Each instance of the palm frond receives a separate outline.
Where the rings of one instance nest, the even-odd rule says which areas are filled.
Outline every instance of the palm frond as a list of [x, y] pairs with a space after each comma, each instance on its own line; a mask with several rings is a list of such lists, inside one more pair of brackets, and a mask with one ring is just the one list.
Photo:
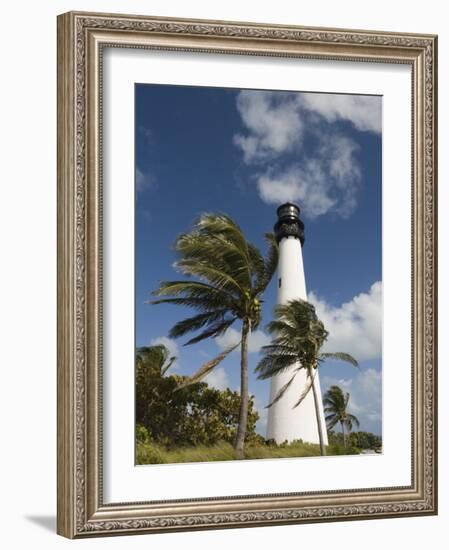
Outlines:
[[353, 415], [347, 412], [347, 408], [350, 397], [349, 392], [343, 392], [340, 386], [332, 385], [326, 393], [323, 400], [324, 405], [324, 412], [327, 413], [325, 418], [329, 428], [334, 427], [338, 422], [342, 423], [351, 432], [353, 425], [360, 426], [359, 420]]
[[315, 378], [316, 374], [316, 370], [315, 369], [312, 377], [309, 376], [308, 381], [305, 387], [298, 400], [294, 405], [293, 408], [295, 408], [299, 406], [307, 396], [309, 392], [312, 388]]
[[242, 308], [241, 304], [227, 293], [205, 284], [179, 281], [169, 282], [164, 281], [155, 293], [162, 295], [173, 293], [175, 297], [166, 297], [155, 300], [149, 303], [156, 304], [166, 304], [179, 305], [192, 308], [205, 315], [213, 315], [217, 314], [217, 318], [225, 310], [236, 316], [240, 316]]
[[333, 402], [328, 399], [324, 398], [323, 401], [324, 408], [324, 412], [327, 413], [327, 412], [331, 413], [336, 412], [334, 411], [338, 409], [338, 405], [334, 402]]
[[234, 350], [240, 345], [240, 340], [238, 343], [228, 348], [211, 360], [205, 363], [192, 375], [183, 380], [178, 386], [177, 389], [180, 389], [193, 384], [199, 382], [203, 379], [220, 363]]
[[344, 361], [351, 364], [356, 367], [360, 366], [359, 365], [356, 359], [351, 355], [347, 353], [341, 352], [324, 352], [319, 354], [318, 359], [322, 361], [322, 360], [331, 359], [335, 359], [339, 360]]
[[[154, 290], [152, 294], [156, 296], [163, 296], [180, 297], [186, 299], [197, 300], [200, 302], [205, 300], [209, 303], [221, 304], [225, 303], [231, 305], [235, 302], [235, 296], [224, 289], [220, 289], [212, 285], [197, 281], [162, 281], [158, 289]], [[151, 301], [147, 303], [159, 303], [156, 301]]]
[[[232, 292], [241, 293], [245, 288], [232, 276], [224, 270], [213, 267], [213, 259], [209, 258], [207, 262], [199, 262], [194, 259], [189, 258], [187, 259], [181, 259], [175, 263], [175, 267], [184, 274], [188, 275], [195, 276], [209, 283], [219, 290], [226, 290]], [[234, 270], [234, 275], [238, 270]]]
[[213, 306], [213, 301], [206, 297], [204, 298], [185, 296], [187, 297], [171, 297], [163, 298], [155, 300], [145, 302], [152, 305], [167, 304], [179, 305], [187, 307], [191, 307], [201, 311], [202, 310], [210, 310]]
[[137, 348], [136, 353], [136, 366], [138, 370], [145, 368], [160, 370], [161, 375], [164, 375], [176, 359], [176, 357], [169, 357], [169, 351], [166, 346], [162, 344], [157, 345]]
[[268, 249], [266, 257], [263, 262], [263, 267], [257, 277], [255, 284], [255, 294], [263, 293], [272, 279], [276, 271], [279, 257], [279, 247], [277, 242], [272, 233], [265, 234], [265, 239], [268, 245]]
[[339, 421], [337, 416], [333, 415], [331, 416], [327, 416], [326, 419], [326, 424], [328, 429], [332, 429], [338, 422]]
[[204, 331], [195, 337], [191, 339], [184, 344], [185, 346], [193, 344], [210, 337], [215, 337], [221, 335], [233, 324], [237, 317], [231, 317], [233, 318], [222, 320], [224, 321], [218, 321], [214, 323], [208, 328]]
[[281, 399], [290, 386], [294, 380], [296, 376], [297, 372], [295, 372], [287, 382], [282, 386], [273, 400], [264, 408], [269, 408], [272, 406]]
[[[263, 380], [284, 372], [294, 366], [297, 362], [297, 357], [294, 355], [265, 355], [259, 362], [254, 371], [259, 373], [257, 378]], [[298, 363], [298, 370], [302, 368]]]
[[326, 393], [324, 397], [323, 402], [325, 412], [337, 412], [344, 411], [346, 407], [345, 398], [344, 394], [338, 386], [331, 386]]
[[165, 374], [176, 360], [177, 359], [175, 356], [171, 356], [167, 364], [163, 367], [161, 371], [161, 375], [164, 376]]
[[149, 364], [156, 366], [162, 366], [165, 361], [167, 360], [169, 353], [168, 349], [162, 344], [152, 346], [144, 347], [139, 347], [136, 351], [137, 356], [143, 361]]
[[242, 279], [243, 286], [251, 286], [250, 256], [247, 243], [240, 228], [229, 216], [222, 214], [203, 214], [195, 223], [191, 232], [178, 237], [175, 247], [182, 258], [189, 258], [215, 265], [229, 274], [237, 272]]
[[210, 311], [188, 318], [182, 320], [175, 324], [170, 330], [169, 335], [172, 338], [177, 338], [182, 336], [189, 332], [198, 330], [204, 326], [209, 325], [218, 321], [224, 321], [228, 309], [219, 309], [221, 310]]
[[296, 340], [300, 335], [297, 327], [289, 324], [282, 320], [277, 320], [277, 319], [268, 323], [266, 328], [269, 333], [278, 335], [278, 338], [283, 337], [289, 340]]
[[360, 427], [360, 423], [358, 418], [355, 415], [351, 414], [347, 414], [347, 419], [351, 422], [351, 426], [350, 428], [352, 431], [352, 424], [353, 424], [358, 428]]
[[273, 344], [266, 345], [261, 348], [262, 353], [269, 355], [296, 355], [297, 350], [293, 345], [283, 344], [271, 343]]
[[[253, 273], [256, 280], [257, 281], [263, 277], [265, 273], [265, 264], [264, 259], [260, 251], [256, 246], [251, 243], [248, 243], [248, 249], [252, 270]], [[255, 287], [257, 287], [257, 283], [256, 281]]]
[[291, 325], [295, 325], [302, 321], [306, 322], [310, 322], [310, 320], [316, 318], [316, 314], [314, 306], [311, 303], [301, 299], [295, 299], [288, 302], [289, 303], [276, 306], [276, 311], [277, 317], [287, 322], [290, 322]]
[[249, 259], [248, 247], [242, 231], [238, 224], [226, 214], [206, 214], [208, 213], [202, 215], [196, 224], [196, 228], [201, 232], [210, 236], [218, 236], [233, 244]]

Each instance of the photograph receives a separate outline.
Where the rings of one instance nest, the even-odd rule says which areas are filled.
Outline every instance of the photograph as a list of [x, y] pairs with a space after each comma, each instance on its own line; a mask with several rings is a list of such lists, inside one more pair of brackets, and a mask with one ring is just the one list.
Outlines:
[[69, 11], [58, 16], [57, 251], [58, 378], [57, 383], [57, 533], [69, 538], [252, 527], [437, 515], [437, 150], [437, 35], [406, 29], [376, 31], [349, 26], [315, 27], [300, 24]]
[[[449, 532], [449, 438], [444, 435], [449, 404], [438, 388], [449, 388], [449, 307], [449, 262], [449, 249], [444, 240], [449, 233], [449, 185], [437, 185], [449, 175], [449, 131], [442, 121], [449, 119], [449, 35], [446, 5], [440, 1], [397, 3], [381, 0], [370, 6], [359, 1], [255, 2], [61, 0], [21, 1], [2, 4], [3, 104], [2, 213], [2, 365], [2, 524], [4, 549], [83, 550], [125, 547], [129, 550], [274, 550], [280, 545], [312, 549], [377, 550], [398, 544], [406, 550], [440, 550]], [[25, 342], [33, 354], [18, 366], [17, 357]]]
[[383, 413], [382, 397], [382, 96], [323, 92], [319, 90], [273, 90], [135, 83], [135, 214], [135, 465], [148, 465], [219, 461], [363, 455], [382, 456]]

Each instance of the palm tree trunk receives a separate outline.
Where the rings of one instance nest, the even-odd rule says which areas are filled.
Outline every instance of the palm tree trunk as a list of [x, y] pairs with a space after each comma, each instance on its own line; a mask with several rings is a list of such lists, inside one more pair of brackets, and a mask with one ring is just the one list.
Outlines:
[[240, 406], [238, 427], [234, 445], [236, 457], [238, 459], [244, 459], [244, 445], [247, 427], [248, 411], [248, 403], [249, 399], [248, 392], [248, 339], [251, 328], [250, 320], [244, 319], [242, 326], [241, 353], [241, 374], [240, 397]]
[[341, 425], [343, 436], [344, 447], [346, 448], [347, 446], [346, 435], [344, 427], [344, 423], [342, 422], [341, 421]]
[[323, 433], [321, 419], [320, 415], [320, 411], [317, 394], [313, 377], [313, 372], [311, 372], [312, 368], [308, 370], [309, 377], [311, 377], [312, 383], [312, 388], [314, 401], [316, 418], [318, 430], [320, 446], [320, 451], [322, 456], [326, 456], [326, 449], [325, 449]]

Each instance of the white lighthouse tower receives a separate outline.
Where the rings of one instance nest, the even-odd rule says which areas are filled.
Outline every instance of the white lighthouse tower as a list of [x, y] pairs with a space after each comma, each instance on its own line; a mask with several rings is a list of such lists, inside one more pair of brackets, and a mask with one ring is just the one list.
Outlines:
[[[294, 299], [300, 299], [307, 300], [302, 254], [302, 248], [304, 241], [304, 223], [299, 219], [300, 209], [296, 204], [287, 203], [280, 206], [277, 210], [278, 220], [274, 227], [275, 236], [279, 246], [278, 281], [277, 304], [284, 304]], [[304, 442], [319, 443], [319, 435], [313, 393], [311, 389], [298, 407], [293, 408], [307, 385], [307, 374], [305, 370], [301, 369], [284, 395], [268, 409], [267, 439], [273, 439], [279, 444], [285, 441], [290, 442], [301, 438]], [[270, 403], [274, 400], [279, 391], [288, 381], [291, 377], [291, 370], [295, 368], [294, 364], [291, 368], [271, 378]], [[319, 403], [320, 418], [325, 446], [328, 444], [318, 371], [314, 379], [314, 384]]]

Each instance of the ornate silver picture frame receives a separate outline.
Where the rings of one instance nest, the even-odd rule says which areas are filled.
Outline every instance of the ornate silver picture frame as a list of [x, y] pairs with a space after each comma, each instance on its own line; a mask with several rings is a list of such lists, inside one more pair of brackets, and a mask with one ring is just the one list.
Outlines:
[[[58, 470], [58, 533], [69, 538], [112, 535], [288, 524], [298, 523], [429, 515], [437, 514], [437, 219], [437, 36], [429, 35], [255, 24], [245, 23], [70, 12], [58, 17]], [[104, 502], [103, 397], [103, 281], [105, 277], [103, 262], [103, 152], [102, 147], [103, 55], [107, 48], [133, 49], [256, 57], [314, 59], [335, 62], [401, 64], [411, 68], [411, 221], [411, 311], [403, 313], [411, 320], [411, 343], [410, 363], [411, 435], [410, 461], [411, 484], [400, 486], [280, 493], [265, 492], [262, 482], [260, 494], [210, 496], [203, 498], [154, 499], [150, 489], [146, 501]]]

